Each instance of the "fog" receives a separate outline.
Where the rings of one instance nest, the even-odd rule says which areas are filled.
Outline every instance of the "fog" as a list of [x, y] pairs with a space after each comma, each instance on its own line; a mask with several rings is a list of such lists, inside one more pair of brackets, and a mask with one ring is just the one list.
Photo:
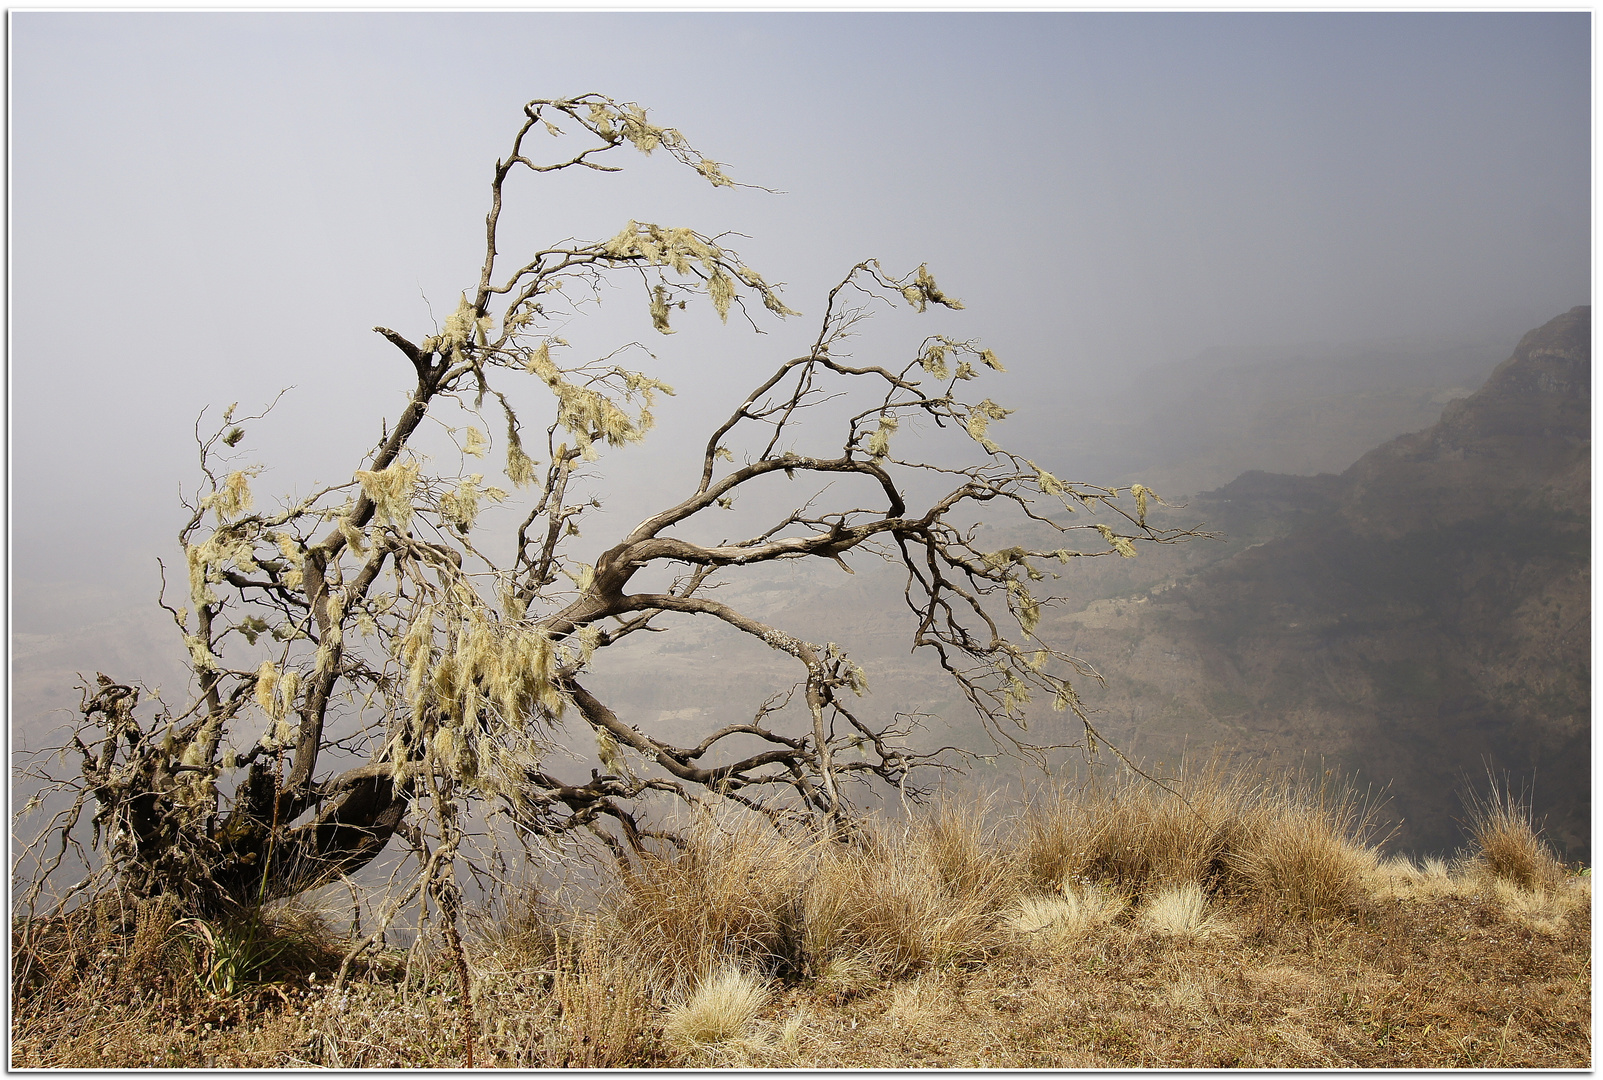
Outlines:
[[158, 557], [175, 563], [180, 489], [195, 490], [195, 417], [237, 401], [245, 413], [292, 387], [248, 445], [267, 465], [258, 496], [345, 481], [408, 391], [410, 369], [372, 326], [424, 337], [477, 279], [491, 166], [506, 151], [524, 100], [594, 91], [643, 104], [752, 189], [711, 189], [664, 157], [629, 156], [624, 173], [518, 177], [510, 191], [504, 254], [547, 240], [611, 236], [630, 218], [721, 233], [807, 317], [751, 328], [690, 311], [673, 337], [655, 336], [634, 292], [608, 293], [601, 315], [558, 328], [578, 349], [599, 352], [638, 339], [658, 356], [653, 371], [677, 388], [650, 448], [615, 455], [608, 512], [629, 518], [635, 497], [690, 475], [680, 456], [775, 363], [807, 347], [826, 291], [859, 259], [878, 258], [896, 274], [927, 265], [967, 310], [864, 335], [859, 354], [933, 330], [986, 342], [1010, 369], [986, 394], [1017, 410], [1007, 434], [1066, 478], [1113, 480], [1146, 463], [1158, 415], [1170, 455], [1187, 453], [1191, 365], [1317, 357], [1327, 375], [1350, 355], [1488, 370], [1526, 330], [1590, 297], [1590, 16], [1586, 14], [81, 14], [24, 12], [11, 16], [11, 605], [13, 635], [54, 635], [58, 669], [135, 657], [149, 627], [127, 614], [155, 598]]

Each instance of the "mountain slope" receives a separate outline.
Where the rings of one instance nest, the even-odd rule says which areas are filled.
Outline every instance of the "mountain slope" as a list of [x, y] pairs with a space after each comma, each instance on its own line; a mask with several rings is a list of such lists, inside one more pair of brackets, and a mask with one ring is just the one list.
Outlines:
[[1388, 790], [1390, 812], [1405, 818], [1398, 842], [1414, 850], [1449, 850], [1460, 842], [1458, 793], [1493, 772], [1527, 785], [1552, 837], [1572, 858], [1588, 856], [1590, 803], [1590, 310], [1579, 307], [1530, 333], [1478, 392], [1447, 407], [1436, 426], [1382, 444], [1338, 476], [1295, 477], [1250, 473], [1192, 504], [1224, 532], [1282, 532], [1147, 597], [1108, 601], [1059, 620], [1066, 638], [1110, 677], [1107, 692], [1088, 695], [1109, 735], [1151, 758], [1174, 758], [1182, 749], [1224, 744], [1241, 751], [1318, 756]]

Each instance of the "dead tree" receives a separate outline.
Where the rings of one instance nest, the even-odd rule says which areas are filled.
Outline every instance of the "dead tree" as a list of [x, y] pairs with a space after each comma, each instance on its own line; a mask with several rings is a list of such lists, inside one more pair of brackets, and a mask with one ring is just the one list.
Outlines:
[[[427, 889], [449, 908], [453, 897], [440, 872], [456, 858], [464, 813], [504, 816], [518, 836], [544, 842], [588, 830], [625, 857], [653, 834], [640, 809], [649, 798], [730, 802], [782, 822], [846, 830], [854, 817], [847, 785], [862, 780], [918, 791], [910, 776], [935, 757], [914, 747], [906, 717], [871, 717], [857, 704], [866, 675], [839, 647], [804, 640], [722, 599], [713, 586], [761, 564], [874, 555], [902, 573], [911, 645], [934, 655], [999, 741], [1029, 755], [1040, 747], [1021, 727], [1031, 698], [1050, 701], [1072, 726], [1055, 741], [1096, 745], [1071, 681], [1090, 669], [1036, 637], [1048, 567], [1087, 555], [1135, 555], [1134, 544], [1184, 539], [1147, 521], [1151, 491], [1070, 483], [1001, 447], [993, 428], [1009, 411], [969, 389], [1003, 369], [991, 351], [972, 341], [926, 335], [899, 360], [860, 360], [847, 353], [856, 326], [875, 308], [961, 308], [922, 267], [899, 278], [870, 260], [854, 266], [828, 295], [811, 346], [776, 365], [708, 437], [680, 495], [585, 563], [572, 546], [593, 503], [575, 496], [575, 480], [610, 448], [645, 439], [664, 383], [609, 356], [577, 359], [549, 328], [609, 277], [639, 280], [656, 331], [692, 301], [754, 319], [797, 315], [717, 236], [632, 221], [607, 240], [560, 242], [504, 264], [497, 231], [510, 178], [524, 171], [601, 170], [620, 147], [663, 152], [716, 186], [733, 185], [719, 166], [635, 106], [592, 95], [527, 103], [509, 154], [494, 166], [481, 273], [438, 333], [413, 338], [379, 326], [414, 380], [410, 400], [352, 474], [273, 509], [258, 508], [236, 449], [253, 418], [227, 411], [214, 432], [197, 431], [204, 480], [181, 532], [187, 600], [162, 599], [187, 647], [196, 693], [187, 706], [170, 708], [109, 677], [84, 690], [81, 727], [65, 750], [78, 775], [54, 778], [73, 798], [29, 855], [37, 881], [66, 858], [86, 812], [104, 869], [136, 895], [178, 893], [210, 908], [290, 896], [358, 871], [401, 832], [421, 855], [408, 896]], [[690, 619], [714, 619], [770, 648], [795, 674], [753, 713], [709, 730], [695, 745], [673, 745], [646, 732], [589, 689], [589, 675], [620, 640]], [[796, 487], [801, 506], [738, 538], [707, 544], [687, 537], [766, 477]], [[426, 416], [465, 409], [459, 473], [431, 473], [411, 446]], [[1058, 544], [986, 550], [973, 523], [1011, 515]], [[480, 509], [502, 503], [526, 508], [503, 557], [479, 537]], [[552, 751], [575, 728], [595, 738], [600, 765], [584, 777]], [[467, 467], [494, 450], [506, 489]], [[530, 146], [545, 139], [558, 149], [540, 159]]]

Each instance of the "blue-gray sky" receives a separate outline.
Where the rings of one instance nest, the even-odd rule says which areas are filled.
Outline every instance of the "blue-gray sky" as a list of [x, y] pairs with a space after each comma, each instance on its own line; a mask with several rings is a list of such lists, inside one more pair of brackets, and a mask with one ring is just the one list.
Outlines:
[[[86, 571], [148, 597], [154, 556], [171, 553], [179, 485], [195, 482], [191, 423], [206, 403], [255, 405], [296, 386], [257, 446], [275, 466], [258, 490], [307, 489], [313, 479], [347, 479], [382, 416], [397, 412], [407, 373], [372, 325], [422, 337], [475, 279], [489, 171], [529, 100], [594, 90], [643, 104], [742, 179], [786, 192], [708, 190], [666, 160], [632, 157], [627, 174], [520, 181], [510, 222], [515, 239], [610, 236], [629, 218], [748, 234], [736, 247], [807, 314], [853, 261], [872, 256], [901, 271], [927, 261], [944, 287], [969, 305], [950, 331], [986, 339], [1014, 372], [993, 396], [1033, 412], [1088, 410], [1111, 374], [1178, 361], [1211, 347], [1527, 329], [1591, 297], [1590, 14], [17, 14], [11, 15], [11, 547], [21, 623], [42, 619], [51, 592]], [[761, 338], [698, 324], [652, 344], [682, 397], [664, 411], [665, 442], [811, 334], [804, 319]], [[619, 333], [647, 337], [632, 294]]]

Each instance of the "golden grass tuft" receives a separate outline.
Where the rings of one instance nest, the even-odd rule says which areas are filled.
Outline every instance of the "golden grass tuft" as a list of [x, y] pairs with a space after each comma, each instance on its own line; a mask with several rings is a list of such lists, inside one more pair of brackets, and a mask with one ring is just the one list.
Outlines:
[[670, 1044], [683, 1053], [704, 1050], [747, 1037], [769, 995], [761, 978], [751, 972], [732, 967], [725, 967], [702, 978], [694, 991], [668, 1010], [664, 1024], [665, 1035]]
[[1157, 935], [1183, 941], [1195, 941], [1219, 935], [1225, 929], [1220, 919], [1210, 911], [1207, 898], [1200, 886], [1192, 881], [1163, 887], [1151, 896], [1139, 913], [1139, 923]]
[[1529, 809], [1510, 792], [1494, 786], [1490, 795], [1471, 802], [1471, 835], [1475, 850], [1474, 865], [1488, 877], [1534, 891], [1556, 889], [1564, 880], [1564, 868], [1540, 836], [1532, 822]]
[[1149, 887], [1185, 882], [1212, 883], [1226, 872], [1225, 857], [1255, 825], [1260, 810], [1257, 790], [1248, 781], [1227, 775], [1215, 764], [1182, 779], [1173, 792], [1126, 773], [1110, 783], [1057, 792], [1046, 804], [1034, 807], [1026, 819], [1025, 866], [1036, 885], [1049, 888], [1066, 878], [1107, 882], [1138, 893]]
[[1560, 882], [1553, 886], [1541, 886], [1536, 889], [1527, 889], [1507, 880], [1499, 878], [1493, 881], [1493, 896], [1504, 915], [1508, 920], [1542, 935], [1552, 936], [1561, 933], [1568, 915], [1579, 908], [1591, 905], [1590, 879], [1580, 878]]
[[1255, 833], [1232, 854], [1232, 870], [1248, 892], [1274, 902], [1289, 911], [1313, 915], [1351, 909], [1367, 894], [1367, 883], [1378, 865], [1375, 852], [1358, 841], [1362, 817], [1354, 801], [1338, 798], [1332, 806], [1321, 805], [1319, 801], [1281, 793], [1267, 812], [1260, 815]]
[[642, 867], [626, 876], [605, 911], [620, 939], [642, 944], [641, 962], [663, 972], [671, 984], [681, 985], [732, 961], [771, 968], [796, 955], [797, 903], [814, 844], [778, 834], [759, 822], [719, 822], [708, 816], [694, 823], [684, 849], [668, 856], [647, 859]]
[[1025, 897], [1017, 902], [1007, 920], [1008, 928], [1022, 934], [1036, 934], [1048, 929], [1058, 927], [1080, 929], [1084, 927], [1078, 917], [1080, 913], [1078, 907], [1062, 896], [1043, 895]]
[[850, 844], [834, 844], [819, 850], [801, 900], [803, 957], [807, 970], [820, 974], [850, 970], [858, 976], [898, 977], [924, 968], [978, 959], [998, 944], [997, 916], [1023, 882], [994, 832], [983, 825], [978, 810], [968, 817], [949, 807], [940, 807], [928, 817], [878, 835], [866, 834]]
[[1138, 899], [1169, 887], [1193, 884], [1210, 894], [1257, 897], [1293, 913], [1317, 915], [1348, 910], [1364, 899], [1377, 859], [1365, 840], [1371, 830], [1369, 815], [1358, 798], [1330, 783], [1311, 783], [1295, 777], [1253, 780], [1228, 773], [1216, 762], [1183, 773], [1173, 792], [1127, 774], [1112, 783], [1065, 791], [1031, 807], [1024, 820], [1021, 863], [1030, 882], [1043, 891], [1061, 881], [1110, 884]]
[[859, 983], [867, 976], [898, 976], [928, 965], [957, 960], [972, 951], [983, 951], [987, 930], [987, 906], [971, 895], [952, 895], [942, 886], [938, 873], [905, 842], [880, 841], [867, 850], [830, 851], [821, 858], [803, 896], [803, 952], [808, 970], [837, 973], [854, 969]]
[[1059, 894], [1023, 896], [1010, 909], [1004, 925], [1014, 932], [1027, 937], [1048, 950], [1060, 951], [1073, 945], [1099, 928], [1113, 923], [1125, 910], [1128, 901], [1112, 889], [1092, 883], [1080, 885], [1067, 883]]
[[1415, 900], [1431, 900], [1468, 895], [1473, 889], [1473, 884], [1462, 872], [1462, 865], [1456, 873], [1446, 860], [1439, 857], [1427, 857], [1418, 865], [1404, 855], [1393, 855], [1377, 861], [1369, 876], [1370, 891], [1373, 895]]

